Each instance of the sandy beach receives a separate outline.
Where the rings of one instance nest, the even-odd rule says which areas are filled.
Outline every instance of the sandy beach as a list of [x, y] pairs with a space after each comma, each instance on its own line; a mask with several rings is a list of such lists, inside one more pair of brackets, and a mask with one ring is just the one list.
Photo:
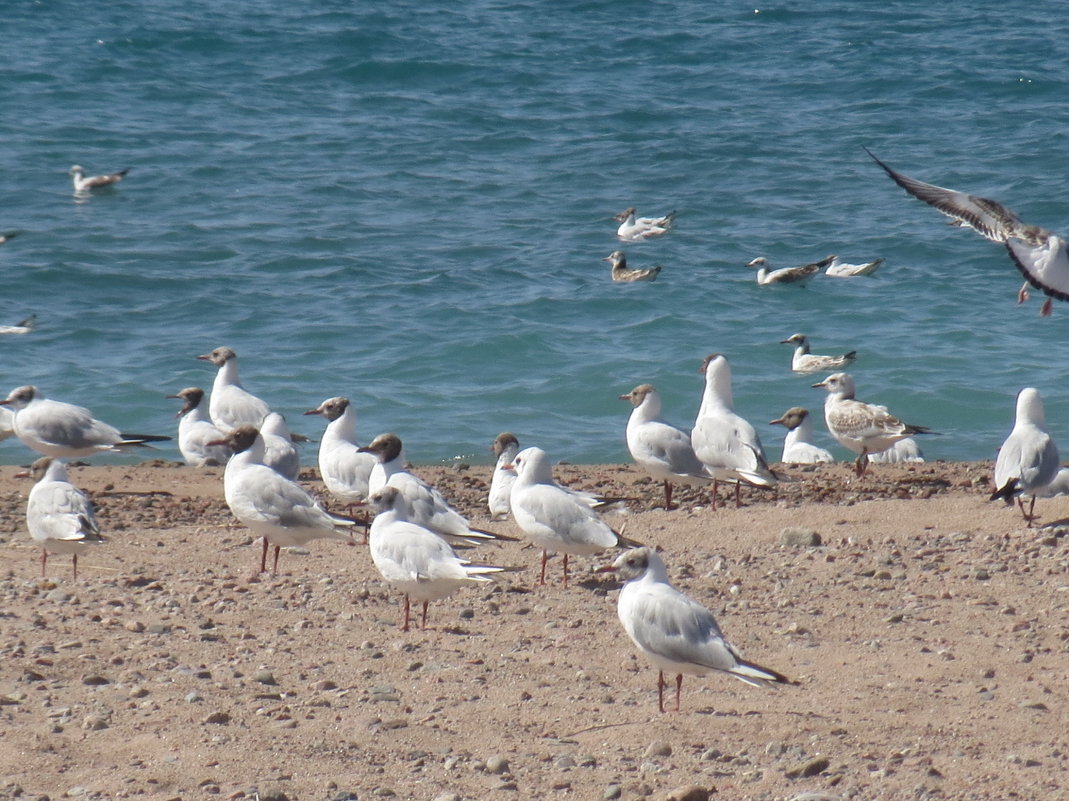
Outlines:
[[[323, 541], [282, 554], [278, 576], [257, 575], [260, 545], [232, 518], [223, 500], [222, 471], [151, 462], [129, 467], [71, 466], [71, 480], [92, 495], [107, 543], [81, 558], [76, 581], [67, 556], [51, 557], [46, 580], [23, 523], [29, 481], [13, 478], [18, 468], [0, 467], [0, 595], [0, 798], [499, 799], [915, 799], [1054, 799], [1069, 796], [1069, 537], [1069, 497], [1038, 502], [1039, 526], [1027, 528], [1017, 510], [990, 501], [990, 463], [877, 466], [859, 480], [847, 464], [785, 469], [795, 479], [774, 492], [745, 491], [740, 509], [725, 490], [715, 512], [702, 492], [679, 488], [679, 509], [664, 511], [662, 489], [629, 465], [557, 467], [558, 481], [633, 500], [609, 520], [630, 537], [660, 548], [674, 583], [714, 611], [725, 634], [751, 660], [787, 674], [797, 685], [760, 690], [721, 674], [684, 680], [681, 712], [657, 712], [657, 671], [638, 656], [616, 619], [617, 581], [593, 572], [606, 558], [575, 559], [570, 586], [560, 586], [560, 559], [550, 561], [551, 584], [537, 586], [538, 551], [520, 541], [479, 547], [479, 560], [525, 568], [484, 589], [467, 590], [431, 605], [428, 630], [400, 631], [401, 596], [379, 579], [365, 546]], [[485, 505], [491, 467], [416, 468], [479, 526], [521, 537], [513, 522], [488, 522]], [[321, 493], [315, 470], [305, 469], [301, 483]]]

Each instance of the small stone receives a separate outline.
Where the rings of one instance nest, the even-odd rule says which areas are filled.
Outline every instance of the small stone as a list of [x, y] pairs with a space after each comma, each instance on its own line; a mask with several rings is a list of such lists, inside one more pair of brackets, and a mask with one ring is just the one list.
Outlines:
[[145, 625], [143, 622], [136, 620], [129, 620], [124, 623], [124, 628], [128, 631], [138, 633], [145, 631]]
[[90, 674], [83, 677], [82, 682], [84, 685], [91, 686], [99, 686], [106, 685], [110, 683], [109, 679], [99, 674]]
[[622, 789], [620, 785], [616, 784], [610, 784], [605, 788], [602, 797], [606, 801], [612, 801], [621, 797], [622, 793]]
[[255, 672], [252, 677], [253, 680], [259, 683], [267, 685], [277, 685], [277, 682], [271, 671], [264, 669], [260, 669]]
[[645, 749], [644, 754], [645, 757], [652, 757], [661, 756], [666, 757], [672, 755], [672, 747], [667, 741], [654, 741]]
[[312, 683], [312, 689], [319, 692], [329, 691], [337, 688], [337, 684], [331, 680], [327, 679], [322, 679]]
[[507, 759], [501, 755], [493, 755], [486, 760], [485, 769], [488, 773], [499, 775], [509, 772], [509, 764]]
[[216, 711], [204, 718], [202, 722], [206, 724], [226, 724], [230, 722], [231, 718], [229, 713], [222, 711]]
[[202, 697], [197, 691], [192, 691], [185, 696], [185, 701], [188, 703], [196, 703], [204, 699]]
[[787, 778], [806, 778], [818, 775], [829, 767], [831, 761], [827, 757], [819, 756], [798, 764], [786, 771], [785, 774]]
[[103, 730], [108, 728], [108, 721], [105, 716], [97, 714], [90, 714], [83, 719], [82, 728], [86, 730], [95, 731]]
[[780, 544], [784, 546], [793, 547], [811, 547], [820, 546], [822, 542], [821, 536], [815, 530], [799, 527], [784, 527], [780, 533]]
[[166, 634], [170, 631], [170, 627], [162, 623], [153, 623], [146, 626], [146, 631], [150, 634], [159, 635]]
[[657, 797], [657, 801], [708, 801], [709, 797], [709, 790], [696, 785], [689, 785], [676, 788], [662, 795]]
[[460, 796], [455, 793], [442, 793], [434, 798], [433, 801], [460, 801]]
[[459, 615], [460, 618], [466, 620], [472, 620], [475, 616], [475, 610], [469, 607], [467, 607], [460, 610]]
[[288, 795], [278, 786], [273, 787], [261, 788], [256, 797], [261, 801], [289, 801]]

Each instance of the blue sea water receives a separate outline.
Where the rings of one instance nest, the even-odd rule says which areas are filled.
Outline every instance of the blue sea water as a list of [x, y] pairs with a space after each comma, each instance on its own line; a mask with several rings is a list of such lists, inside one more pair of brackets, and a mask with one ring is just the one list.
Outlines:
[[[1066, 343], [1069, 305], [1039, 319], [1039, 300], [1014, 305], [1020, 278], [1003, 249], [961, 229], [895, 186], [865, 154], [863, 145], [909, 176], [999, 199], [1031, 222], [1066, 231], [1069, 206], [1064, 190], [1069, 152], [1069, 21], [1047, 4], [983, 0], [967, 4], [809, 0], [756, 7], [732, 2], [407, 2], [362, 4], [330, 0], [122, 0], [101, 4], [40, 0], [8, 4], [0, 49], [0, 229], [22, 233], [0, 249], [0, 324], [37, 313], [40, 328], [28, 337], [0, 336], [0, 390], [36, 383], [49, 397], [79, 403], [126, 431], [172, 433], [177, 403], [163, 397], [189, 385], [210, 386], [215, 370], [193, 357], [223, 344], [238, 351], [244, 384], [287, 416], [292, 428], [316, 437], [323, 421], [299, 414], [332, 394], [352, 397], [362, 438], [396, 430], [414, 462], [489, 461], [488, 444], [501, 429], [573, 463], [626, 461], [623, 430], [630, 407], [616, 398], [642, 381], [659, 386], [670, 421], [690, 425], [703, 387], [697, 369], [707, 352], [723, 352], [733, 364], [736, 409], [756, 424], [772, 457], [778, 456], [783, 431], [764, 424], [795, 404], [820, 412], [824, 393], [789, 371], [790, 348], [777, 343], [798, 330], [810, 334], [816, 353], [856, 349], [858, 396], [944, 434], [923, 442], [929, 459], [990, 459], [1011, 426], [1015, 393], [1026, 384], [1041, 388], [1053, 434], [1069, 443]], [[680, 212], [676, 230], [660, 240], [623, 246], [633, 266], [664, 265], [656, 284], [613, 285], [603, 258], [617, 247], [611, 215], [632, 204], [642, 213]], [[850, 280], [815, 279], [806, 289], [758, 287], [744, 264], [759, 254], [785, 266], [832, 254], [854, 261], [887, 258], [875, 277]], [[77, 162], [93, 174], [131, 167], [119, 189], [75, 199], [65, 170]], [[13, 439], [0, 445], [0, 463], [26, 462], [30, 452]]]

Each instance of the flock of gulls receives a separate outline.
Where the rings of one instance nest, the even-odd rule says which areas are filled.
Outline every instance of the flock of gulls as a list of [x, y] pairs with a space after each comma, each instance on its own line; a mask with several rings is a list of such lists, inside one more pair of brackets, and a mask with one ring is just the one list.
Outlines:
[[[262, 540], [259, 569], [276, 571], [281, 550], [324, 538], [353, 543], [355, 530], [363, 527], [372, 560], [384, 579], [404, 595], [402, 629], [410, 630], [413, 600], [421, 605], [421, 626], [426, 627], [429, 603], [517, 568], [470, 560], [461, 552], [510, 537], [472, 526], [435, 488], [408, 470], [402, 440], [386, 432], [362, 447], [357, 440], [355, 407], [347, 397], [329, 397], [305, 413], [325, 418], [317, 462], [325, 489], [348, 513], [333, 514], [296, 481], [301, 460], [283, 417], [241, 384], [236, 353], [226, 346], [196, 357], [217, 368], [210, 395], [192, 386], [167, 397], [179, 400], [178, 448], [190, 466], [223, 466], [224, 499], [236, 519]], [[539, 447], [522, 448], [514, 434], [503, 432], [491, 445], [497, 459], [486, 504], [492, 521], [511, 517], [527, 539], [542, 551], [539, 583], [545, 584], [548, 555], [562, 555], [562, 584], [568, 585], [569, 556], [623, 551], [600, 571], [614, 573], [625, 582], [618, 599], [618, 619], [637, 649], [658, 669], [659, 708], [664, 711], [665, 674], [675, 677], [675, 707], [678, 711], [683, 676], [724, 672], [755, 686], [791, 683], [781, 672], [746, 661], [723, 635], [710, 611], [672, 586], [660, 554], [616, 530], [601, 516], [605, 508], [626, 499], [600, 497], [555, 483], [550, 456]], [[646, 382], [619, 397], [632, 405], [626, 425], [626, 445], [636, 465], [664, 487], [664, 510], [671, 510], [674, 484], [708, 487], [713, 510], [720, 482], [734, 487], [737, 506], [743, 486], [769, 490], [785, 478], [771, 468], [755, 428], [734, 410], [731, 368], [725, 355], [713, 352], [699, 364], [705, 383], [693, 426], [687, 430], [664, 421], [658, 389]], [[47, 398], [36, 386], [14, 388], [0, 403], [0, 439], [13, 435], [40, 456], [26, 475], [35, 479], [26, 506], [27, 528], [41, 551], [42, 577], [50, 554], [71, 554], [76, 579], [78, 555], [103, 542], [90, 499], [69, 480], [64, 460], [148, 445], [171, 437], [128, 433], [99, 420], [86, 408]], [[856, 455], [855, 471], [863, 476], [870, 462], [924, 460], [913, 437], [934, 432], [899, 420], [886, 407], [856, 399], [854, 378], [842, 370], [855, 360], [856, 352], [827, 356], [812, 354], [807, 336], [799, 332], [782, 341], [794, 346], [790, 369], [800, 374], [829, 374], [812, 387], [825, 390], [824, 419], [831, 437]], [[1004, 244], [1028, 282], [1053, 298], [1069, 301], [1069, 266], [1063, 240], [1043, 229], [1026, 225], [999, 203], [910, 179], [875, 160], [905, 190], [989, 239]], [[1046, 430], [1040, 393], [1029, 386], [1018, 393], [1015, 425], [996, 457], [992, 498], [1017, 503], [1030, 526], [1036, 499], [1069, 488], [1069, 471], [1061, 470], [1057, 447]], [[792, 407], [770, 423], [786, 427], [782, 464], [832, 462], [831, 453], [813, 443], [813, 422], [806, 408]], [[751, 262], [760, 284], [802, 283], [820, 273], [836, 277], [872, 274], [883, 259], [850, 266], [831, 256], [803, 267], [771, 270], [762, 257]], [[616, 216], [620, 241], [643, 242], [669, 233], [677, 216], [639, 217], [633, 207]], [[70, 169], [76, 195], [115, 186], [129, 170], [89, 178], [77, 165]], [[622, 250], [609, 255], [614, 281], [654, 281], [661, 268], [630, 270]], [[2, 333], [29, 333], [35, 324], [32, 316], [12, 328]]]

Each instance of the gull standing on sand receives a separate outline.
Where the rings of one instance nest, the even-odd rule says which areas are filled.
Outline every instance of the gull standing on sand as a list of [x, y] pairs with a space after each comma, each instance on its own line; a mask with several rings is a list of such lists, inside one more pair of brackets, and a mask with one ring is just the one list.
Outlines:
[[276, 412], [272, 412], [265, 416], [259, 428], [259, 432], [265, 443], [264, 464], [280, 473], [284, 477], [292, 481], [296, 481], [300, 471], [300, 457], [292, 436], [283, 416]]
[[773, 487], [778, 480], [769, 467], [757, 432], [750, 423], [734, 412], [731, 367], [723, 355], [714, 353], [707, 356], [698, 371], [706, 376], [702, 400], [690, 437], [696, 454], [714, 480], [712, 504], [715, 510], [717, 481], [735, 482], [736, 507], [740, 505], [739, 490], [742, 482], [761, 487]]
[[271, 410], [267, 403], [244, 389], [240, 380], [237, 355], [230, 347], [217, 347], [209, 353], [196, 356], [198, 360], [209, 361], [218, 368], [209, 402], [209, 412], [212, 423], [226, 433], [239, 426], [248, 425], [258, 428]]
[[758, 257], [747, 263], [746, 267], [757, 270], [756, 279], [758, 284], [763, 286], [777, 284], [797, 284], [803, 286], [832, 262], [836, 258], [833, 254], [820, 261], [796, 267], [779, 268], [774, 270], [770, 269], [768, 260], [764, 257]]
[[125, 447], [170, 440], [169, 436], [126, 434], [96, 418], [85, 408], [45, 398], [35, 386], [29, 385], [15, 388], [0, 404], [9, 406], [14, 412], [14, 428], [16, 436], [28, 447], [44, 455], [59, 458], [85, 457], [102, 452], [119, 452]]
[[337, 396], [323, 401], [317, 408], [306, 411], [305, 415], [322, 415], [328, 422], [319, 445], [318, 462], [321, 477], [328, 491], [334, 496], [351, 507], [366, 501], [369, 496], [369, 478], [378, 461], [374, 454], [360, 451], [356, 434], [356, 410], [348, 398]]
[[1039, 226], [1026, 224], [1013, 212], [994, 200], [922, 182], [895, 171], [865, 148], [866, 152], [888, 175], [891, 179], [911, 195], [925, 202], [953, 219], [951, 224], [972, 229], [984, 238], [1004, 245], [1016, 267], [1026, 280], [1018, 292], [1018, 304], [1028, 299], [1029, 283], [1049, 296], [1041, 308], [1040, 316], [1050, 316], [1053, 303], [1052, 299], [1069, 300], [1069, 253], [1065, 239]]
[[[1044, 409], [1039, 391], [1031, 386], [1020, 391], [1017, 397], [1015, 422], [1012, 430], [1000, 449], [996, 461], [994, 473], [995, 490], [990, 497], [990, 501], [1000, 497], [1010, 506], [1017, 496], [1021, 514], [1030, 526], [1035, 518], [1034, 509], [1036, 494], [1055, 479], [1061, 467], [1057, 446], [1046, 430]], [[1022, 495], [1031, 495], [1031, 505], [1026, 513]]]
[[36, 326], [36, 314], [31, 314], [30, 316], [13, 325], [6, 325], [0, 326], [0, 335], [24, 335], [32, 332]]
[[472, 563], [458, 557], [448, 543], [435, 532], [410, 520], [408, 508], [400, 489], [388, 485], [371, 496], [369, 500], [376, 514], [370, 528], [369, 544], [372, 560], [384, 579], [404, 593], [404, 602], [402, 631], [408, 631], [410, 619], [410, 598], [422, 602], [422, 628], [426, 629], [428, 602], [449, 596], [463, 585], [489, 582], [491, 574], [502, 572], [507, 568]]
[[810, 344], [806, 335], [801, 333], [796, 333], [779, 343], [796, 345], [792, 358], [791, 371], [803, 374], [807, 374], [819, 372], [828, 372], [839, 370], [853, 362], [856, 358], [857, 352], [853, 351], [840, 355], [818, 355], [810, 353]]
[[661, 417], [662, 404], [659, 394], [652, 384], [643, 384], [636, 387], [629, 393], [619, 396], [620, 400], [628, 400], [634, 407], [629, 417], [626, 428], [626, 441], [629, 452], [636, 464], [653, 478], [663, 482], [666, 510], [671, 510], [673, 483], [681, 483], [693, 486], [706, 486], [714, 480], [694, 451], [689, 433], [664, 421]]
[[781, 461], [785, 463], [805, 464], [834, 462], [834, 458], [830, 452], [812, 443], [813, 433], [812, 419], [808, 410], [801, 407], [791, 407], [780, 418], [770, 421], [770, 424], [781, 424], [789, 430], [785, 437]]
[[232, 453], [228, 447], [220, 445], [211, 445], [207, 443], [223, 439], [226, 435], [208, 420], [200, 405], [205, 392], [200, 387], [189, 387], [166, 397], [184, 400], [184, 405], [175, 416], [179, 418], [178, 439], [179, 449], [186, 463], [191, 466], [220, 466], [226, 463]]
[[846, 263], [841, 261], [837, 255], [827, 267], [825, 271], [825, 276], [845, 278], [863, 276], [872, 274], [884, 263], [885, 259], [879, 258], [869, 262], [857, 264]]
[[85, 194], [93, 190], [112, 186], [123, 180], [130, 167], [117, 172], [104, 175], [85, 177], [84, 168], [78, 165], [70, 166], [68, 173], [72, 178], [73, 186], [75, 194]]
[[868, 454], [870, 463], [885, 464], [916, 463], [921, 463], [925, 461], [922, 451], [915, 439], [911, 437], [896, 442], [889, 448], [881, 452]]
[[517, 454], [514, 463], [517, 474], [511, 494], [511, 507], [516, 523], [542, 551], [540, 579], [539, 583], [544, 585], [547, 559], [550, 552], [563, 554], [563, 584], [567, 586], [569, 555], [590, 555], [610, 548], [637, 545], [614, 530], [599, 517], [598, 513], [571, 492], [554, 482], [550, 463], [545, 451], [536, 447], [529, 447]]
[[41, 547], [41, 577], [46, 576], [46, 563], [49, 554], [73, 554], [73, 577], [77, 579], [77, 557], [91, 546], [105, 542], [95, 519], [92, 505], [86, 495], [69, 481], [65, 465], [62, 461], [45, 456], [32, 463], [29, 474], [36, 482], [29, 494], [26, 513], [27, 526], [33, 541]]
[[[487, 541], [510, 538], [481, 529], [473, 528], [467, 519], [454, 509], [445, 499], [438, 490], [404, 468], [403, 443], [396, 434], [386, 433], [378, 436], [367, 446], [360, 449], [377, 457], [382, 468], [386, 486], [396, 487], [403, 496], [407, 510], [407, 519], [418, 525], [426, 527], [456, 545], [474, 545]], [[379, 492], [380, 486], [371, 493]]]
[[676, 214], [674, 210], [661, 217], [636, 217], [636, 210], [633, 206], [614, 216], [614, 220], [620, 223], [617, 232], [617, 238], [622, 241], [639, 242], [664, 235], [672, 228]]
[[513, 483], [517, 477], [513, 464], [516, 455], [519, 451], [518, 439], [511, 432], [501, 432], [492, 443], [491, 449], [497, 457], [487, 501], [491, 519], [498, 520], [506, 520], [511, 511], [510, 498]]
[[264, 464], [265, 444], [257, 429], [251, 426], [241, 426], [234, 429], [222, 440], [209, 444], [227, 444], [234, 454], [227, 463], [224, 473], [224, 496], [230, 510], [239, 521], [264, 540], [259, 572], [265, 572], [269, 544], [275, 546], [272, 573], [276, 572], [281, 547], [300, 547], [315, 539], [326, 538], [352, 542], [351, 534], [344, 530], [354, 525], [356, 521], [331, 515], [322, 509], [304, 489]]
[[859, 456], [854, 464], [857, 476], [863, 475], [867, 467], [869, 454], [882, 452], [898, 441], [916, 434], [935, 433], [924, 427], [906, 424], [890, 414], [886, 407], [856, 400], [854, 380], [848, 373], [835, 373], [812, 387], [825, 389], [828, 393], [825, 403], [825, 419], [829, 432], [842, 445]]
[[654, 282], [662, 269], [661, 265], [648, 268], [628, 268], [625, 253], [618, 249], [602, 260], [611, 262], [611, 277], [614, 282]]
[[617, 573], [626, 583], [618, 596], [618, 616], [623, 627], [638, 650], [659, 670], [658, 685], [659, 710], [664, 713], [665, 672], [675, 675], [675, 710], [679, 711], [683, 675], [704, 676], [716, 671], [724, 672], [750, 685], [764, 687], [778, 683], [791, 685], [792, 681], [779, 672], [744, 660], [739, 652], [723, 635], [712, 612], [671, 585], [662, 559], [651, 547], [629, 549], [601, 571]]

